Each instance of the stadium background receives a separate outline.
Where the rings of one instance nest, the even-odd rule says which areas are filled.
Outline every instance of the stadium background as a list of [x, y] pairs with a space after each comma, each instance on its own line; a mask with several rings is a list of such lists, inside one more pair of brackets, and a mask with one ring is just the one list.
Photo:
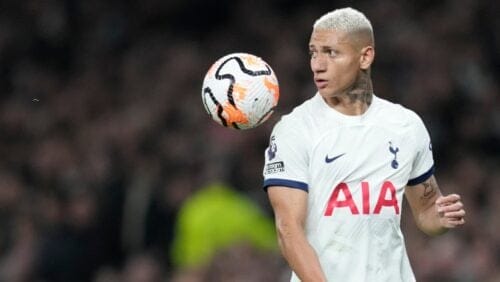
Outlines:
[[[403, 104], [419, 113], [425, 121], [432, 137], [439, 183], [444, 193], [459, 192], [467, 208], [467, 226], [431, 240], [416, 229], [409, 214], [404, 212], [402, 223], [411, 260], [419, 281], [500, 281], [500, 169], [500, 103], [499, 99], [500, 41], [500, 7], [494, 0], [428, 1], [293, 1], [236, 1], [154, 0], [132, 1], [8, 0], [0, 3], [0, 281], [286, 281], [287, 268], [273, 246], [260, 248], [251, 241], [216, 247], [201, 264], [187, 266], [173, 256], [180, 209], [208, 185], [227, 185], [234, 195], [224, 199], [249, 200], [249, 214], [261, 212], [259, 222], [269, 222], [271, 213], [265, 194], [260, 188], [263, 154], [271, 127], [280, 116], [315, 92], [308, 64], [307, 42], [314, 19], [328, 10], [349, 5], [364, 11], [371, 20], [375, 30], [377, 54], [373, 70], [374, 87], [377, 95]], [[281, 88], [279, 108], [270, 121], [255, 130], [239, 132], [218, 127], [205, 113], [200, 98], [201, 81], [208, 67], [219, 57], [235, 51], [257, 54], [266, 60], [277, 73]], [[235, 233], [220, 209], [199, 228], [210, 229], [217, 221], [218, 212], [225, 229], [211, 236], [220, 237], [222, 232]], [[209, 209], [199, 202], [193, 205], [202, 215]], [[189, 237], [194, 241], [207, 235]]]

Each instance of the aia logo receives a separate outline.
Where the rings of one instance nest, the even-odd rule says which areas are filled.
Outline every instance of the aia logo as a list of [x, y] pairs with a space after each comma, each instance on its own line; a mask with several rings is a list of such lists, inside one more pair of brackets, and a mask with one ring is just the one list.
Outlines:
[[[327, 203], [324, 216], [331, 216], [336, 208], [349, 208], [351, 214], [356, 215], [360, 214], [360, 208], [362, 214], [380, 214], [382, 208], [394, 209], [395, 214], [399, 214], [400, 210], [396, 194], [396, 189], [391, 181], [385, 181], [379, 190], [378, 199], [375, 206], [372, 211], [370, 204], [370, 190], [369, 183], [364, 180], [361, 184], [361, 199], [354, 199], [348, 185], [342, 182], [335, 187]], [[357, 201], [360, 204], [356, 204]]]

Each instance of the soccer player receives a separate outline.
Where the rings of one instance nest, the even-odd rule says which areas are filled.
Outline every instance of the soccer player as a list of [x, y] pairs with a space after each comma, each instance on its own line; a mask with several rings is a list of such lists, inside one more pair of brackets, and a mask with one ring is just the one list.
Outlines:
[[318, 93], [286, 115], [275, 125], [265, 154], [264, 185], [274, 212], [279, 244], [284, 257], [293, 271], [291, 281], [315, 282], [326, 281], [416, 281], [406, 251], [400, 223], [403, 193], [409, 203], [417, 225], [424, 232], [430, 235], [438, 235], [463, 224], [465, 213], [459, 194], [443, 196], [434, 177], [434, 164], [430, 137], [420, 117], [411, 110], [378, 97], [373, 94], [370, 68], [375, 56], [375, 45], [371, 23], [362, 13], [351, 8], [342, 8], [323, 15], [314, 24], [309, 44], [310, 63]]

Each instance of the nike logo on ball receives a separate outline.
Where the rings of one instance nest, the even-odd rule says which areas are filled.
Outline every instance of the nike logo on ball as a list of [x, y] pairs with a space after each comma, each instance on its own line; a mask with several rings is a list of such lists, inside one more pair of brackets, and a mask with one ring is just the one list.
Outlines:
[[343, 153], [341, 154], [331, 158], [330, 159], [327, 154], [325, 157], [325, 161], [326, 163], [330, 163], [337, 159], [345, 154], [346, 153]]

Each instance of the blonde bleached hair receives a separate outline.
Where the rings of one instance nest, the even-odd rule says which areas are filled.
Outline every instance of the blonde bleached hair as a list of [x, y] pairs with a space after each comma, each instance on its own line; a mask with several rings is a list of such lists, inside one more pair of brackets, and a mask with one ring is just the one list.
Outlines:
[[315, 21], [313, 28], [317, 29], [338, 30], [346, 33], [352, 35], [358, 35], [369, 43], [374, 46], [374, 40], [373, 29], [371, 23], [365, 15], [361, 12], [355, 9], [348, 7], [345, 8], [337, 9], [325, 14]]

